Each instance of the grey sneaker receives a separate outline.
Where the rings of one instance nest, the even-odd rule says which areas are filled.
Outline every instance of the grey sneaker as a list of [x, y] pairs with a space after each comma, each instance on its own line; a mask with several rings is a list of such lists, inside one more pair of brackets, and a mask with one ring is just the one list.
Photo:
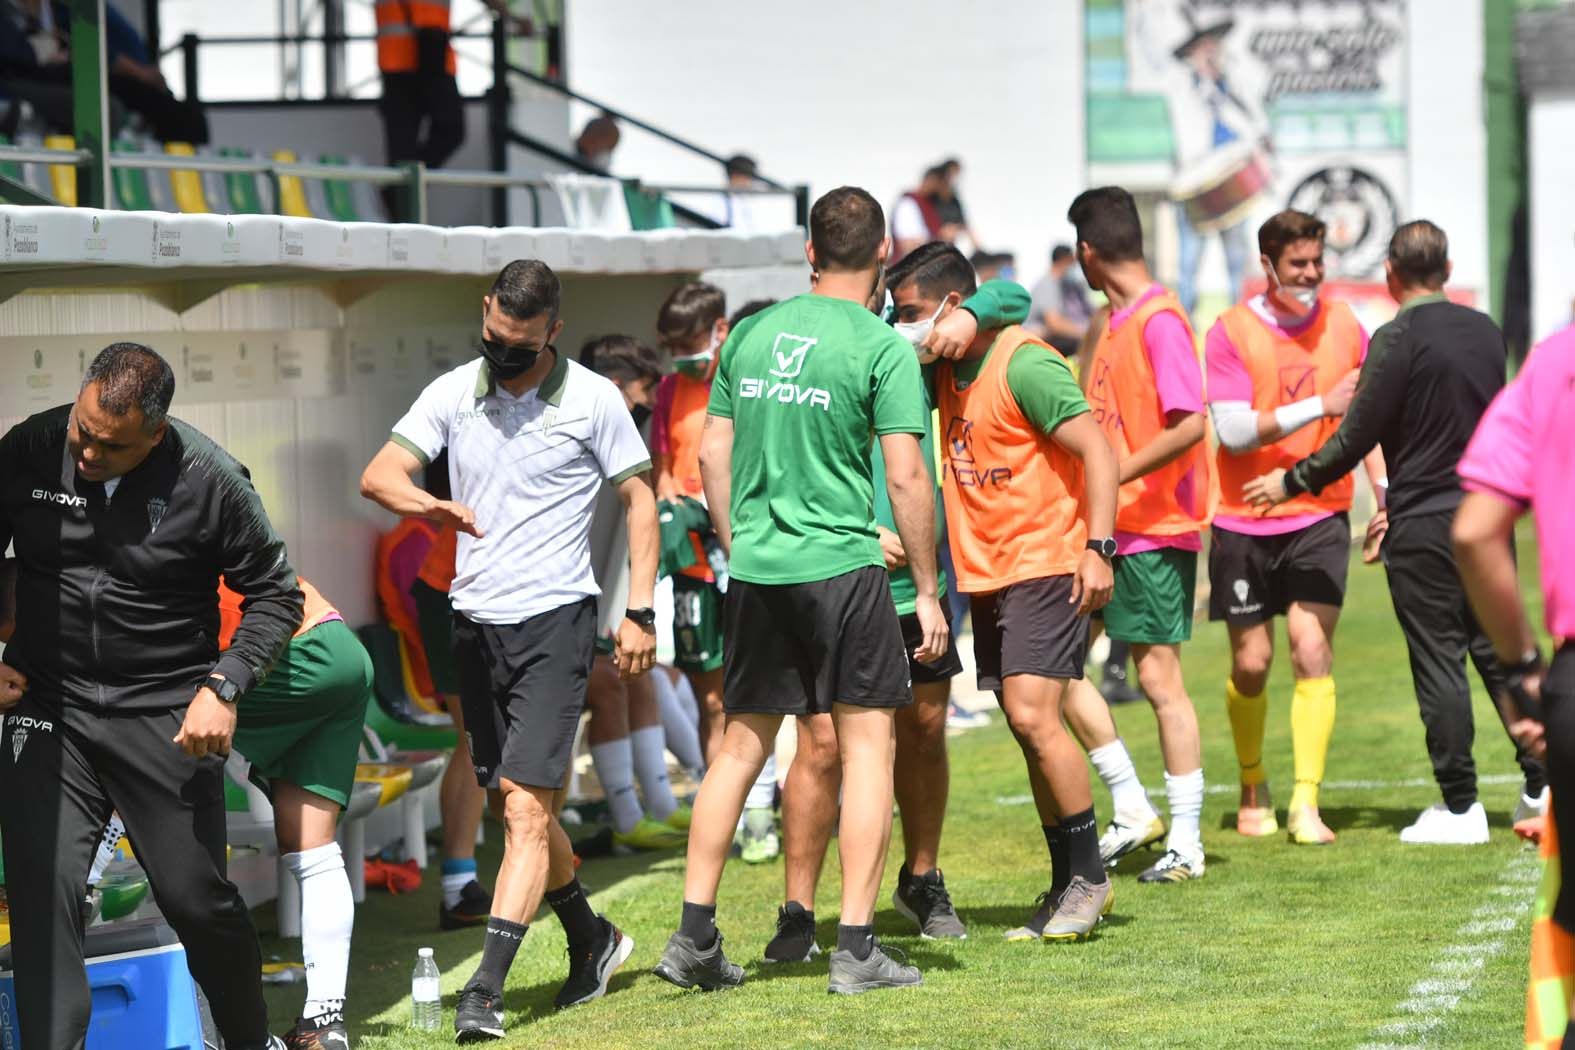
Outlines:
[[[859, 961], [850, 951], [834, 950], [830, 955], [830, 975], [828, 990], [829, 994], [851, 995], [884, 988], [914, 987], [923, 984], [922, 975], [917, 968], [906, 963], [906, 957], [899, 949], [884, 946], [876, 941], [868, 958]], [[903, 958], [902, 963], [891, 957], [893, 953]]]
[[654, 974], [682, 989], [698, 988], [708, 991], [737, 987], [743, 982], [744, 974], [742, 967], [732, 963], [726, 958], [722, 948], [723, 937], [718, 930], [716, 942], [710, 949], [700, 950], [690, 938], [675, 932], [670, 938], [660, 961], [654, 969]]
[[1061, 896], [1047, 890], [1038, 895], [1035, 902], [1035, 911], [1023, 926], [1005, 931], [1004, 938], [1009, 941], [1025, 941], [1041, 939], [1044, 929], [1059, 905]]
[[905, 865], [900, 871], [897, 885], [891, 900], [896, 911], [917, 924], [923, 939], [966, 939], [967, 929], [955, 912], [941, 872], [938, 868], [917, 877], [910, 876]]
[[1087, 938], [1104, 915], [1108, 914], [1113, 903], [1113, 883], [1108, 879], [1100, 884], [1093, 884], [1081, 876], [1074, 876], [1063, 893], [1060, 901], [1041, 935], [1047, 941], [1075, 941]]

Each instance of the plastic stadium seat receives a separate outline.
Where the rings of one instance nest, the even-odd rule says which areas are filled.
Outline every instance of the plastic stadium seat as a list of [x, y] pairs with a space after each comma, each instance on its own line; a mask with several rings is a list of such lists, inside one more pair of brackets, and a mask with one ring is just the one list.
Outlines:
[[[21, 182], [23, 178], [22, 168], [19, 164], [10, 161], [0, 162], [0, 174], [14, 181]], [[13, 144], [9, 136], [0, 134], [0, 145], [9, 146]]]
[[[62, 205], [72, 207], [77, 205], [77, 173], [75, 167], [68, 165], [48, 165], [48, 171], [51, 195]], [[66, 150], [75, 149], [74, 137], [65, 135], [52, 135], [44, 137], [44, 148]]]
[[[360, 213], [354, 193], [355, 183], [343, 180], [327, 179], [321, 181], [327, 212], [326, 217], [345, 222], [369, 221], [369, 217]], [[326, 165], [344, 166], [351, 162], [342, 155], [325, 154], [320, 157], [320, 162]]]
[[[176, 209], [184, 213], [207, 213], [212, 211], [205, 192], [201, 174], [194, 170], [176, 170], [170, 172], [170, 183]], [[181, 157], [192, 157], [196, 155], [194, 148], [188, 143], [169, 142], [163, 146], [167, 155]]]
[[[315, 217], [307, 201], [306, 189], [302, 179], [296, 176], [286, 175], [278, 178], [280, 202], [279, 213], [283, 215], [302, 218], [310, 218]], [[293, 150], [283, 149], [274, 151], [272, 158], [275, 162], [283, 164], [296, 164], [298, 159]]]
[[[137, 211], [157, 211], [150, 185], [149, 172], [144, 169], [113, 168], [111, 175], [116, 205], [120, 210]], [[117, 140], [112, 145], [112, 151], [117, 154], [139, 154], [143, 151], [138, 143]]]
[[[254, 174], [229, 172], [224, 174], [224, 183], [230, 212], [238, 214], [267, 214], [271, 209], [266, 206], [259, 185], [260, 177]], [[237, 159], [251, 159], [253, 154], [249, 151], [233, 147], [224, 147], [219, 150], [219, 156]]]

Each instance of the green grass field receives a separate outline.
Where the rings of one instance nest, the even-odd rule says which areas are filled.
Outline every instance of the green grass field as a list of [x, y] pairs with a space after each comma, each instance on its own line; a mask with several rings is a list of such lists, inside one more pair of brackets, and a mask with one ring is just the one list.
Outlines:
[[[1517, 1044], [1523, 1013], [1530, 902], [1537, 869], [1507, 827], [1518, 792], [1511, 749], [1485, 699], [1478, 697], [1476, 754], [1494, 837], [1488, 847], [1401, 847], [1396, 832], [1436, 798], [1400, 638], [1380, 569], [1355, 566], [1345, 620], [1337, 638], [1340, 705], [1322, 812], [1340, 840], [1325, 850], [1290, 847], [1282, 838], [1246, 841], [1233, 832], [1235, 764], [1221, 695], [1228, 659], [1222, 626], [1201, 624], [1183, 659], [1204, 732], [1208, 875], [1198, 883], [1140, 887], [1133, 876], [1148, 861], [1131, 857], [1118, 874], [1114, 913], [1094, 939], [1078, 945], [1005, 944], [1001, 931], [1021, 923], [1047, 881], [1047, 860], [1018, 750], [1001, 721], [952, 740], [952, 792], [941, 864], [970, 938], [960, 943], [921, 942], [883, 897], [876, 930], [924, 970], [925, 987], [846, 998], [827, 996], [825, 961], [776, 969], [758, 963], [782, 894], [781, 865], [729, 864], [718, 907], [730, 957], [747, 967], [743, 988], [718, 994], [681, 993], [649, 973], [679, 915], [683, 858], [679, 853], [588, 862], [581, 874], [597, 905], [634, 937], [636, 951], [603, 1000], [558, 1015], [550, 1002], [566, 970], [562, 930], [545, 910], [516, 959], [507, 992], [509, 1047], [918, 1047], [1504, 1047]], [[453, 996], [478, 961], [482, 931], [436, 933], [436, 873], [412, 896], [371, 895], [357, 915], [348, 1009], [355, 1045], [368, 1048], [450, 1046]], [[409, 976], [420, 945], [432, 945], [443, 974], [445, 1029], [433, 1035], [409, 1030]], [[1289, 673], [1277, 666], [1266, 755], [1281, 814], [1290, 789]], [[1157, 802], [1163, 797], [1154, 718], [1140, 703], [1117, 708], [1118, 723]], [[835, 846], [820, 894], [820, 944], [835, 942]], [[274, 1030], [283, 1030], [300, 1007], [301, 986], [269, 991]], [[268, 941], [264, 950], [299, 959], [299, 943]], [[902, 854], [896, 835], [885, 881], [888, 895]], [[483, 872], [496, 867], [495, 846], [479, 857]], [[1104, 819], [1109, 800], [1096, 781], [1096, 806]], [[272, 909], [261, 909], [258, 922], [270, 933]], [[1524, 580], [1534, 587], [1534, 565], [1525, 558]]]

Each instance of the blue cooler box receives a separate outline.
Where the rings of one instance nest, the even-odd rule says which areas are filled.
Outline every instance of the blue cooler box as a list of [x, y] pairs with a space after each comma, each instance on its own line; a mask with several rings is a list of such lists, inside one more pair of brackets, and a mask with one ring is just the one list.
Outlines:
[[[204, 1050], [203, 1027], [195, 986], [187, 966], [187, 957], [173, 930], [160, 918], [90, 927], [85, 936], [86, 970], [92, 996], [92, 1016], [86, 1040], [87, 1050]], [[0, 950], [0, 1050], [25, 1050], [20, 1039], [9, 945]]]

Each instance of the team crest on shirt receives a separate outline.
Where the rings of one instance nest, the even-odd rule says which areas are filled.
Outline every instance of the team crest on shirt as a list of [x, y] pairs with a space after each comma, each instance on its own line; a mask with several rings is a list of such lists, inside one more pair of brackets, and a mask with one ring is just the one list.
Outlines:
[[19, 762], [20, 756], [27, 740], [27, 730], [22, 728], [14, 728], [12, 735], [13, 764]]
[[164, 518], [168, 505], [167, 501], [161, 498], [156, 497], [148, 500], [146, 505], [148, 519], [151, 531], [155, 531]]
[[13, 764], [17, 764], [29, 738], [30, 730], [48, 733], [54, 733], [54, 727], [52, 722], [26, 716], [12, 715], [6, 721], [10, 724], [11, 733]]

